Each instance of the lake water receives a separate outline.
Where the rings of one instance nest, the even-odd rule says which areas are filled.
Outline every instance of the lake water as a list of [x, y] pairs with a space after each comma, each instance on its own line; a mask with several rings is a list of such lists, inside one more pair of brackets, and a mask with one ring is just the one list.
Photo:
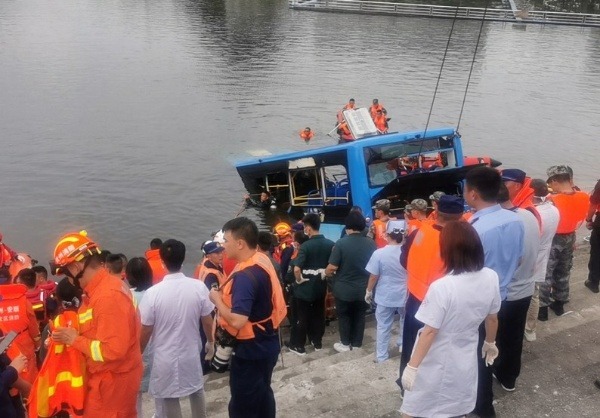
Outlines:
[[[43, 261], [50, 260], [54, 242], [63, 232], [84, 228], [107, 249], [140, 256], [153, 236], [178, 238], [188, 244], [190, 263], [198, 259], [199, 245], [238, 211], [244, 190], [231, 162], [259, 148], [277, 152], [307, 148], [297, 132], [308, 124], [318, 133], [309, 148], [334, 143], [326, 134], [333, 128], [335, 113], [351, 96], [364, 106], [377, 96], [389, 111], [392, 131], [424, 128], [450, 27], [451, 20], [320, 13], [288, 10], [286, 0], [147, 0], [143, 1], [105, 0], [3, 0], [0, 4], [0, 123], [2, 169], [0, 227], [8, 244]], [[467, 155], [491, 155], [507, 166], [522, 168], [534, 177], [544, 177], [547, 166], [563, 163], [573, 166], [577, 184], [588, 191], [600, 175], [600, 29], [531, 25], [524, 30], [511, 24], [485, 23], [460, 130]], [[480, 22], [457, 21], [430, 126], [456, 126]]]

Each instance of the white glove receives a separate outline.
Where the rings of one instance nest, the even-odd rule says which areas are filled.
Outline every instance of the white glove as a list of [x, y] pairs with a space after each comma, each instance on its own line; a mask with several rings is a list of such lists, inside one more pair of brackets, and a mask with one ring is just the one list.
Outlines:
[[373, 292], [369, 290], [366, 290], [366, 293], [364, 299], [367, 304], [371, 305], [373, 301]]
[[16, 258], [19, 262], [24, 263], [25, 263], [26, 260], [25, 259], [22, 255], [17, 255]]
[[327, 280], [327, 275], [326, 277], [325, 269], [323, 269], [320, 274], [322, 280]]
[[214, 356], [215, 352], [215, 345], [214, 341], [207, 341], [204, 348], [205, 348], [205, 354], [206, 352], [205, 359], [207, 361], [211, 361]]
[[296, 283], [297, 285], [301, 285], [302, 284], [310, 281], [310, 280], [301, 276], [300, 280], [296, 279]]
[[494, 341], [490, 343], [486, 341], [484, 341], [482, 348], [482, 358], [484, 358], [487, 366], [491, 366], [496, 358], [498, 357], [499, 351]]
[[402, 375], [401, 381], [403, 389], [406, 390], [411, 391], [413, 387], [414, 382], [416, 378], [418, 368], [410, 367], [412, 366], [407, 365]]

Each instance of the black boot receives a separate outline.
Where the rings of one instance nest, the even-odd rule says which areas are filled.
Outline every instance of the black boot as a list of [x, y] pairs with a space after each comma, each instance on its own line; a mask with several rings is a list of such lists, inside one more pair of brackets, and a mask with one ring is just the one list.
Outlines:
[[557, 316], [562, 316], [564, 313], [564, 303], [559, 301], [553, 301], [549, 306]]
[[545, 307], [540, 307], [539, 309], [538, 316], [538, 320], [541, 321], [548, 321], [548, 308], [547, 306]]
[[584, 284], [588, 289], [594, 293], [600, 293], [599, 285], [596, 283], [594, 283], [589, 279], [585, 281]]

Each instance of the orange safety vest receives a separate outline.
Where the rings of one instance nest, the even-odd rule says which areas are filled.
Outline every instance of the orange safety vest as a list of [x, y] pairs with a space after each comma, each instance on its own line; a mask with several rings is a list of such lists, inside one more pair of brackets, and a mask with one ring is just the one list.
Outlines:
[[375, 242], [377, 248], [381, 248], [385, 247], [388, 243], [385, 234], [386, 234], [387, 222], [382, 221], [376, 218], [373, 222], [373, 238]]
[[205, 263], [209, 260], [205, 259], [198, 265], [194, 274], [194, 277], [204, 282], [207, 275], [213, 273], [217, 278], [220, 287], [224, 284], [226, 278], [223, 272], [217, 269], [207, 267]]
[[[54, 416], [58, 411], [68, 411], [71, 417], [79, 417], [83, 416], [85, 393], [85, 359], [82, 353], [75, 349], [64, 344], [59, 344], [49, 339], [50, 343], [47, 356], [32, 388], [29, 401], [29, 418], [45, 418]], [[73, 311], [65, 311], [54, 319], [50, 324], [51, 331], [59, 327], [69, 327], [79, 329], [78, 313]]]
[[343, 110], [348, 110], [353, 109], [355, 108], [355, 104], [353, 104], [347, 103], [343, 108]]
[[222, 288], [222, 298], [226, 306], [231, 308], [232, 304], [232, 293], [233, 281], [236, 273], [252, 266], [258, 266], [267, 272], [270, 279], [272, 290], [272, 295], [271, 299], [272, 305], [272, 313], [268, 318], [255, 322], [248, 321], [242, 328], [238, 330], [227, 323], [222, 317], [218, 316], [218, 324], [238, 340], [249, 340], [255, 337], [253, 326], [256, 326], [264, 330], [263, 324], [271, 320], [273, 329], [277, 329], [287, 314], [287, 308], [280, 282], [269, 257], [262, 253], [256, 252], [251, 258], [244, 262], [238, 263], [227, 281]]
[[560, 193], [549, 196], [559, 211], [560, 219], [556, 233], [561, 234], [567, 234], [575, 232], [584, 221], [588, 211], [590, 203], [589, 200], [589, 195], [581, 191], [576, 191], [572, 193]]
[[346, 122], [342, 122], [339, 126], [338, 132], [342, 140], [349, 142], [354, 140], [354, 138], [351, 131], [350, 131]]
[[437, 229], [432, 225], [428, 223], [422, 223], [409, 249], [407, 264], [407, 287], [411, 294], [421, 301], [423, 300], [431, 283], [445, 275], [445, 267], [440, 254], [439, 240], [441, 231]]
[[424, 219], [411, 219], [407, 221], [407, 225], [408, 233], [409, 234], [418, 229], [420, 229], [423, 224], [429, 224], [431, 225], [434, 221], [428, 218]]

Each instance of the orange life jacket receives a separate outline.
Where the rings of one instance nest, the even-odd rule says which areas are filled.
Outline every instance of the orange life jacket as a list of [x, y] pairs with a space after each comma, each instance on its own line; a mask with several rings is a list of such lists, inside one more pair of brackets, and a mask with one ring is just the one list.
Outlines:
[[343, 110], [347, 110], [354, 109], [356, 105], [354, 104], [347, 103], [343, 108]]
[[287, 314], [287, 308], [280, 282], [273, 266], [268, 256], [257, 251], [251, 258], [242, 263], [238, 263], [225, 284], [222, 288], [222, 298], [226, 306], [231, 308], [232, 304], [232, 290], [234, 277], [236, 273], [252, 266], [258, 266], [267, 272], [270, 279], [272, 290], [272, 295], [271, 299], [272, 307], [272, 313], [268, 318], [255, 322], [248, 321], [242, 328], [238, 330], [227, 323], [222, 317], [218, 316], [218, 324], [238, 340], [249, 340], [255, 337], [253, 326], [257, 327], [264, 330], [263, 324], [271, 320], [273, 329], [277, 329]]
[[579, 228], [585, 219], [590, 205], [589, 196], [584, 192], [580, 191], [576, 191], [572, 193], [559, 193], [550, 195], [551, 199], [559, 211], [560, 219], [556, 233], [561, 234], [566, 234], [574, 232]]
[[387, 221], [385, 222], [378, 219], [373, 220], [373, 238], [377, 247], [377, 248], [381, 248], [385, 247], [388, 243], [385, 234], [386, 236]]
[[387, 120], [385, 115], [376, 115], [373, 119], [375, 125], [378, 130], [383, 133], [386, 133], [388, 129], [388, 125]]
[[[369, 111], [373, 120], [374, 119], [377, 115], [377, 111], [379, 110], [383, 111], [384, 109], [384, 108], [381, 104], [381, 103], [376, 104], [378, 105], [374, 105], [370, 106]], [[385, 115], [384, 116], [385, 118]]]
[[208, 274], [214, 274], [218, 280], [219, 286], [223, 285], [226, 279], [224, 273], [217, 269], [206, 267], [206, 263], [209, 259], [204, 259], [197, 267], [195, 272], [194, 277], [204, 282]]
[[341, 139], [347, 142], [353, 141], [355, 139], [354, 138], [346, 122], [342, 122], [339, 126], [338, 132], [340, 136]]
[[423, 224], [433, 224], [433, 222], [435, 222], [428, 218], [424, 219], [411, 219], [407, 221], [407, 225], [408, 233], [409, 234], [418, 229], [420, 229]]
[[291, 259], [295, 259], [298, 253], [298, 249], [294, 242], [291, 236], [287, 238], [276, 247], [273, 253], [273, 257], [277, 263], [281, 263], [282, 254], [289, 246], [293, 247], [293, 253]]
[[314, 133], [312, 131], [306, 132], [305, 130], [301, 130], [303, 131], [300, 131], [300, 138], [305, 141], [308, 141], [314, 137]]
[[533, 203], [534, 190], [531, 187], [531, 177], [526, 177], [522, 186], [522, 187], [512, 201], [512, 204], [516, 207], [530, 211], [536, 218], [541, 231], [542, 224], [542, 220], [540, 215]]
[[441, 258], [439, 240], [441, 231], [437, 229], [432, 225], [428, 223], [422, 223], [409, 249], [407, 264], [407, 287], [411, 294], [421, 301], [423, 300], [431, 283], [444, 276], [445, 272], [444, 264]]
[[151, 267], [153, 275], [152, 282], [153, 285], [159, 283], [168, 273], [167, 269], [164, 266], [160, 257], [159, 249], [150, 249], [146, 251], [145, 256]]
[[[54, 416], [58, 411], [68, 411], [71, 417], [79, 417], [83, 416], [85, 393], [85, 358], [81, 352], [67, 345], [56, 343], [50, 339], [50, 344], [48, 348], [48, 353], [35, 382], [32, 388], [29, 400], [28, 418], [45, 418]], [[69, 327], [79, 329], [78, 313], [71, 311], [65, 311], [54, 319], [50, 324], [51, 331], [59, 327]]]

